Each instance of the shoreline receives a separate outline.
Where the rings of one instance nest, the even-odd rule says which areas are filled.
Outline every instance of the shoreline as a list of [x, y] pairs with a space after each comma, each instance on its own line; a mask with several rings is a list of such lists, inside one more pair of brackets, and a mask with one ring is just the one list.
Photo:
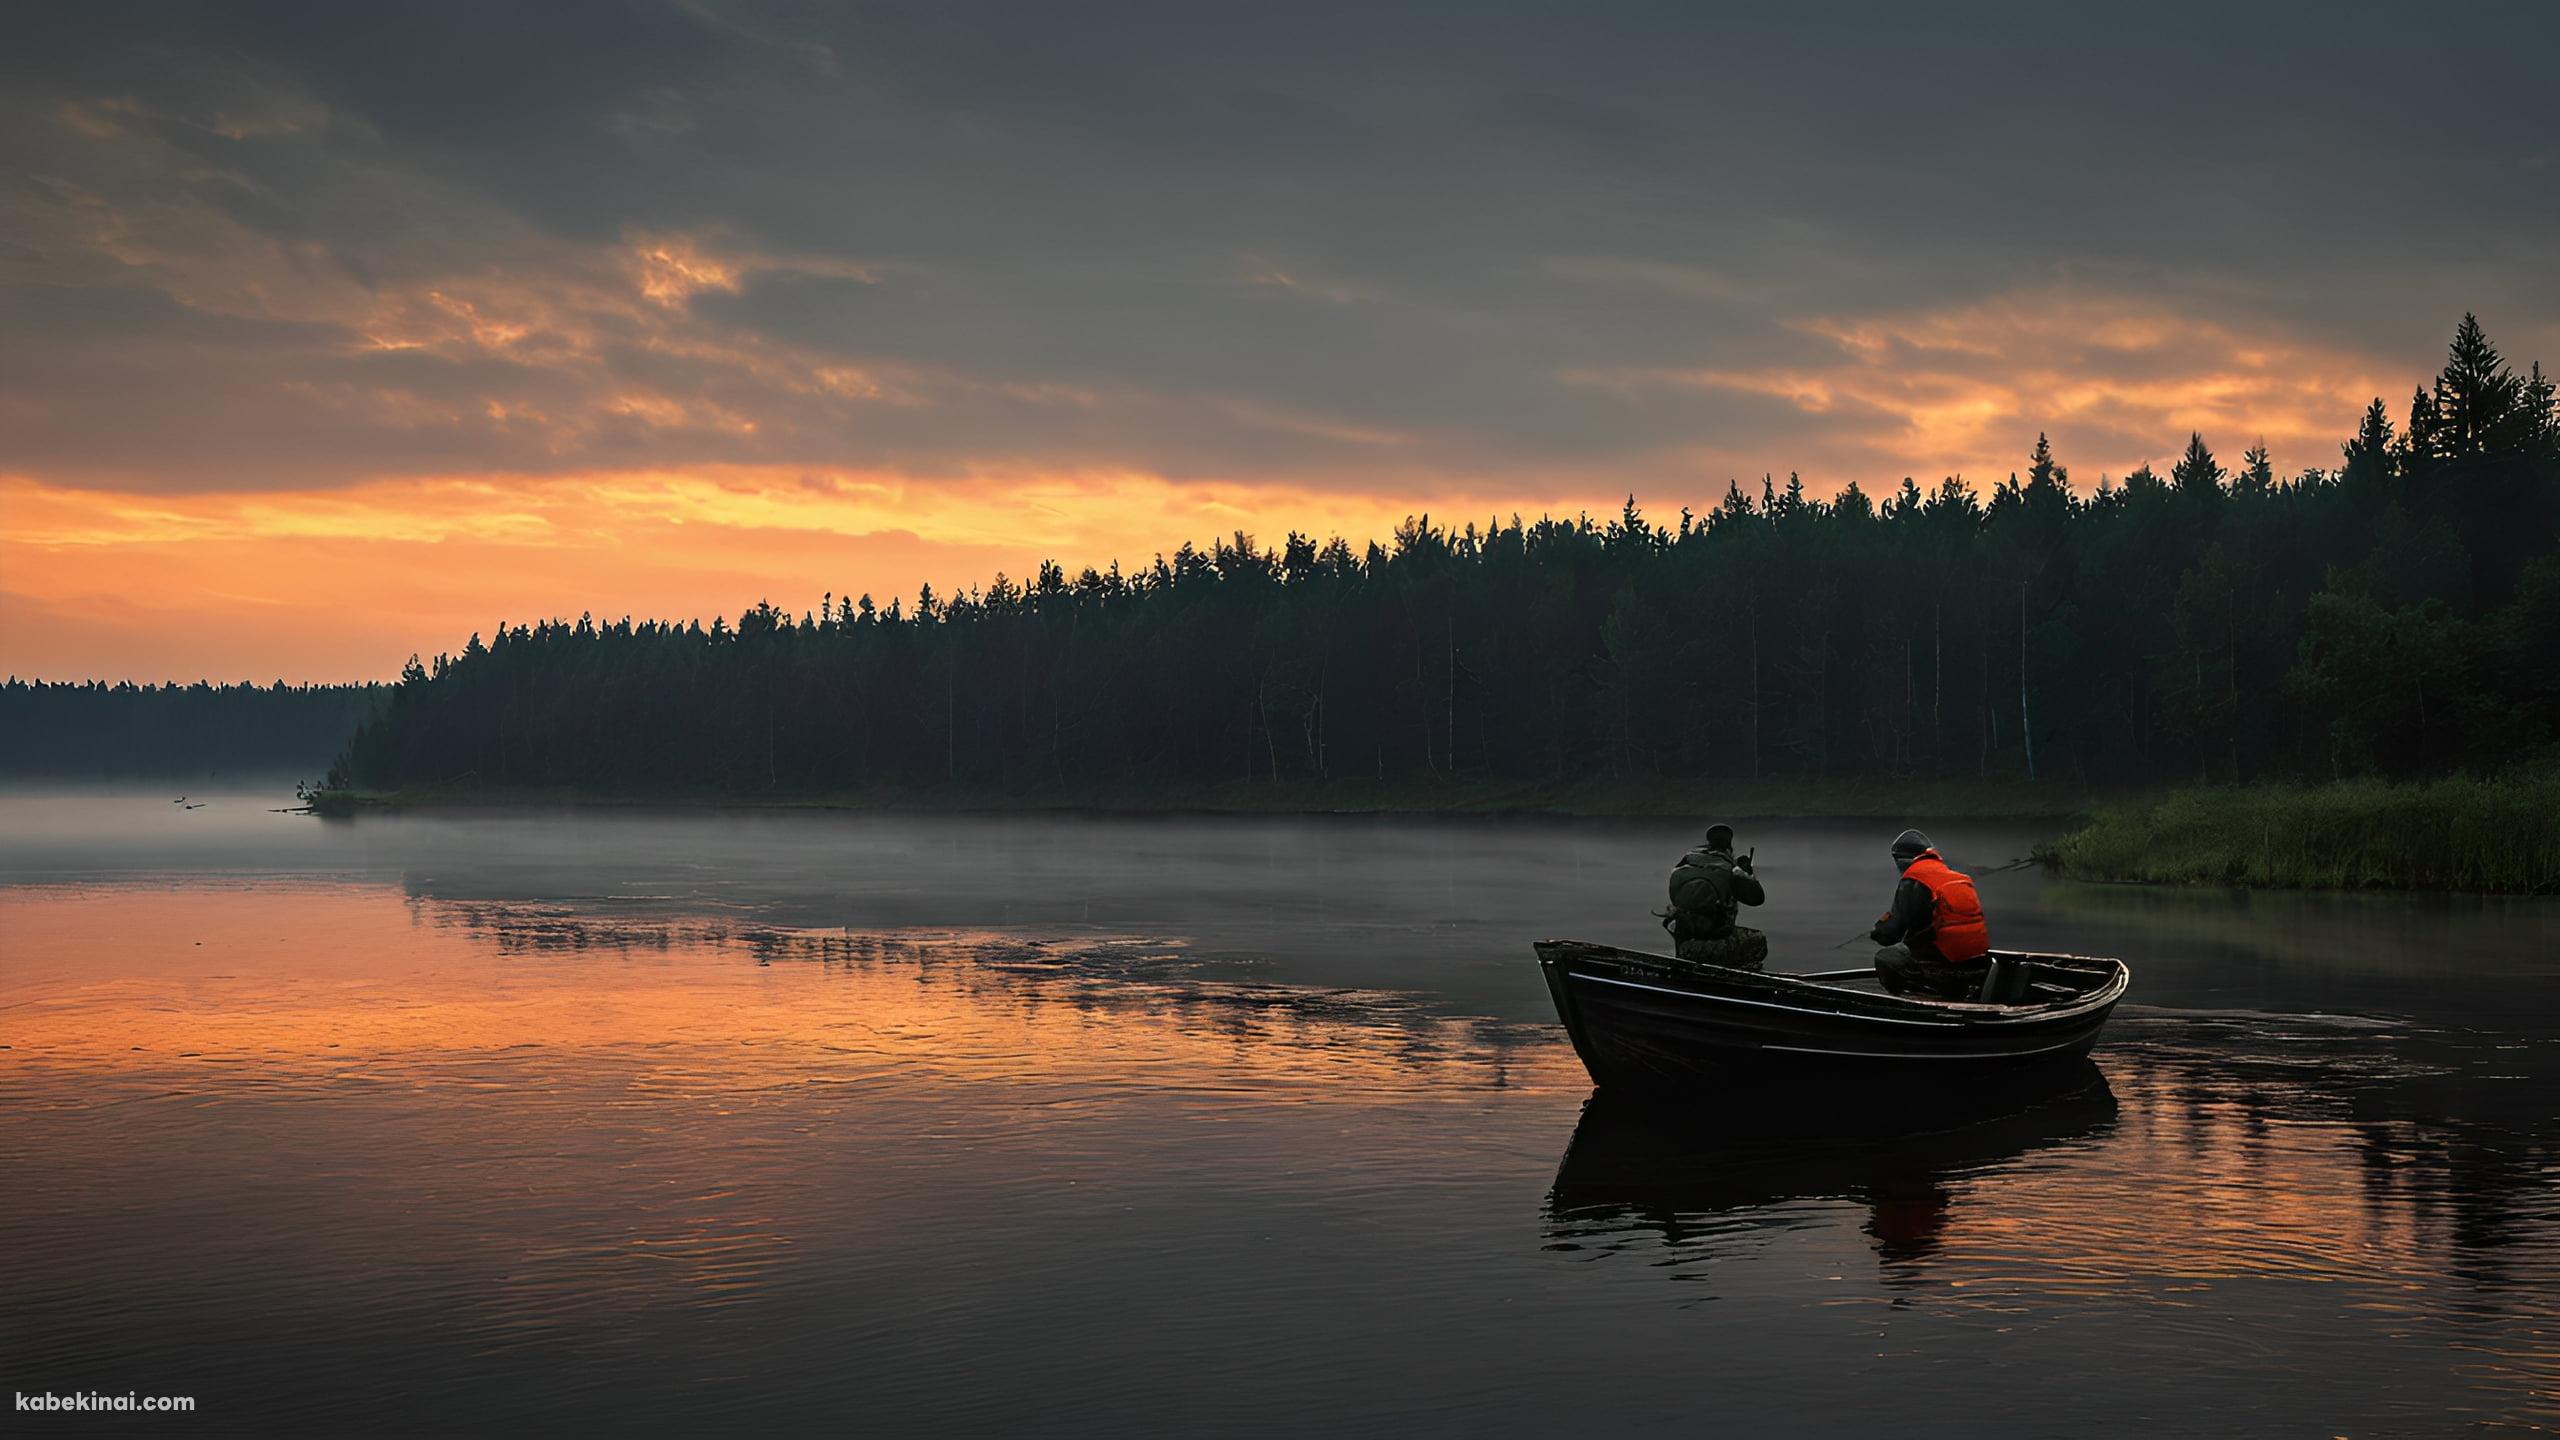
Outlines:
[[2402, 783], [2350, 779], [2307, 788], [2270, 785], [2185, 790], [2106, 806], [2070, 832], [2036, 847], [2032, 855], [2052, 874], [2081, 883], [2127, 884], [2158, 888], [2540, 896], [2560, 895], [2560, 771], [2542, 770]]
[[818, 791], [600, 791], [514, 786], [435, 786], [380, 793], [309, 791], [303, 813], [331, 819], [397, 813], [574, 809], [640, 811], [751, 810], [966, 816], [1474, 818], [1486, 820], [1833, 821], [1931, 825], [1968, 820], [2038, 824], [2049, 831], [2029, 852], [2047, 875], [2079, 884], [2140, 889], [2533, 896], [2560, 893], [2560, 783], [2546, 774], [2399, 784], [2355, 780], [2308, 787], [2271, 784], [2110, 796], [2018, 782], [1895, 786], [1888, 782], [1718, 781], [1687, 785], [1614, 781], [1264, 782], [1155, 787]]
[[2051, 786], [1926, 784], [1897, 789], [1884, 782], [1712, 782], [1699, 785], [1456, 781], [1437, 783], [1244, 783], [1152, 789], [1001, 789], [834, 791], [604, 791], [518, 786], [414, 787], [388, 792], [311, 791], [311, 813], [332, 817], [411, 811], [532, 808], [805, 810], [913, 814], [1247, 815], [1619, 819], [1724, 819], [1739, 822], [1791, 819], [2079, 821], [2105, 803], [2099, 797]]

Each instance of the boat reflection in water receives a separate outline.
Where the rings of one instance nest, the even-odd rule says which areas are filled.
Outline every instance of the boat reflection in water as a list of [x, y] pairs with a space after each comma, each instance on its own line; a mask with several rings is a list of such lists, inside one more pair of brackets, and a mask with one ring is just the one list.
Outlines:
[[1903, 1107], [1754, 1106], [1720, 1114], [1708, 1105], [1602, 1090], [1587, 1101], [1547, 1197], [1545, 1230], [1550, 1249], [1580, 1249], [1648, 1233], [1681, 1250], [1733, 1232], [1801, 1225], [1800, 1203], [1844, 1200], [1870, 1207], [1866, 1231], [1885, 1262], [1921, 1260], [1936, 1252], [1947, 1228], [1962, 1221], [1952, 1181], [2048, 1148], [2101, 1137], [2113, 1127], [2119, 1107], [2104, 1075], [2086, 1059], [2031, 1096], [1998, 1096], [1959, 1105], [1935, 1102], [1923, 1116]]

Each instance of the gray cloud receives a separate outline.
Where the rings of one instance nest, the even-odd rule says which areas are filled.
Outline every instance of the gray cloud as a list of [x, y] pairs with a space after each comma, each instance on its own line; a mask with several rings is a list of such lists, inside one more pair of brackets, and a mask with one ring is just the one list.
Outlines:
[[[2010, 387], [1980, 444], [2023, 452], [2055, 387], [2008, 383], [2020, 365], [2154, 385], [2153, 408], [2085, 432], [2112, 456], [2150, 446], [2123, 427], [2246, 420], [2181, 404], [2176, 381], [2214, 366], [2213, 335], [2404, 388], [2466, 307], [2519, 355], [2560, 355], [2560, 131], [2547, 94], [2560, 10], [2494, 4], [2421, 25], [2402, 8], [2172, 6], [2087, 16], [2044, 8], [1579, 6], [757, 5], [676, 5], [21, 7], [0, 29], [0, 305], [14, 353], [0, 382], [0, 470], [144, 490], [333, 485], [386, 474], [737, 462], [943, 470], [1012, 459], [1363, 486], [1379, 474], [1484, 477], [1563, 471], [1703, 479], [1793, 467], [1876, 483], [1935, 460], [1931, 378]], [[2006, 318], [2004, 297], [2192, 322], [2182, 340], [2111, 351]], [[1887, 346], [1917, 384], [1877, 384], [1843, 327], [1919, 328], [1928, 313], [1999, 353]]]

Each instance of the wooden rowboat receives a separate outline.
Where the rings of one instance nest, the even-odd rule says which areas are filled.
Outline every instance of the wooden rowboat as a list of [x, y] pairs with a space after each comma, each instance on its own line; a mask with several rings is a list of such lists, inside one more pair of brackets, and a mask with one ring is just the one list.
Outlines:
[[2129, 970], [2120, 960], [2026, 952], [1995, 952], [2012, 1004], [1890, 995], [1877, 988], [1870, 968], [1790, 975], [1732, 969], [1581, 941], [1540, 941], [1535, 948], [1560, 1017], [1595, 1084], [1610, 1089], [1751, 1091], [1807, 1096], [1850, 1089], [1875, 1097], [1953, 1093], [1946, 1088], [2050, 1073], [2086, 1056], [2129, 983]]

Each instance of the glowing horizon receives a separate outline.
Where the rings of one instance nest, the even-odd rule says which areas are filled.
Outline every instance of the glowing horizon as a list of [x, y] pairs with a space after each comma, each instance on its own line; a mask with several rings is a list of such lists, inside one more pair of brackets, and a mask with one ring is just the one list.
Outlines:
[[[1140, 569], [1188, 544], [1205, 549], [1242, 531], [1272, 550], [1291, 531], [1364, 548], [1416, 515], [1450, 526], [1616, 514], [1630, 494], [1647, 518], [1670, 525], [1684, 506], [1703, 516], [1736, 483], [1757, 500], [1768, 471], [1658, 498], [1570, 483], [1531, 493], [1435, 491], [1424, 501], [1244, 482], [1178, 482], [1136, 471], [982, 477], [1011, 507], [902, 476], [728, 465], [694, 470], [537, 476], [483, 475], [376, 480], [331, 490], [156, 495], [52, 485], [1, 475], [0, 672], [22, 679], [343, 682], [394, 679], [409, 656], [460, 652], [471, 634], [554, 618], [712, 620], [769, 600], [795, 615], [817, 609], [826, 595], [911, 603], [924, 586], [944, 596], [980, 589], [1000, 576], [1019, 584], [1051, 560], [1068, 570]], [[1828, 500], [1855, 484], [1880, 503], [1900, 486], [1897, 479], [1807, 486]], [[2145, 463], [2166, 474], [2174, 450], [2072, 485], [2084, 493]], [[255, 634], [227, 642], [210, 626], [253, 624]], [[1982, 492], [1999, 481], [1951, 471]]]

